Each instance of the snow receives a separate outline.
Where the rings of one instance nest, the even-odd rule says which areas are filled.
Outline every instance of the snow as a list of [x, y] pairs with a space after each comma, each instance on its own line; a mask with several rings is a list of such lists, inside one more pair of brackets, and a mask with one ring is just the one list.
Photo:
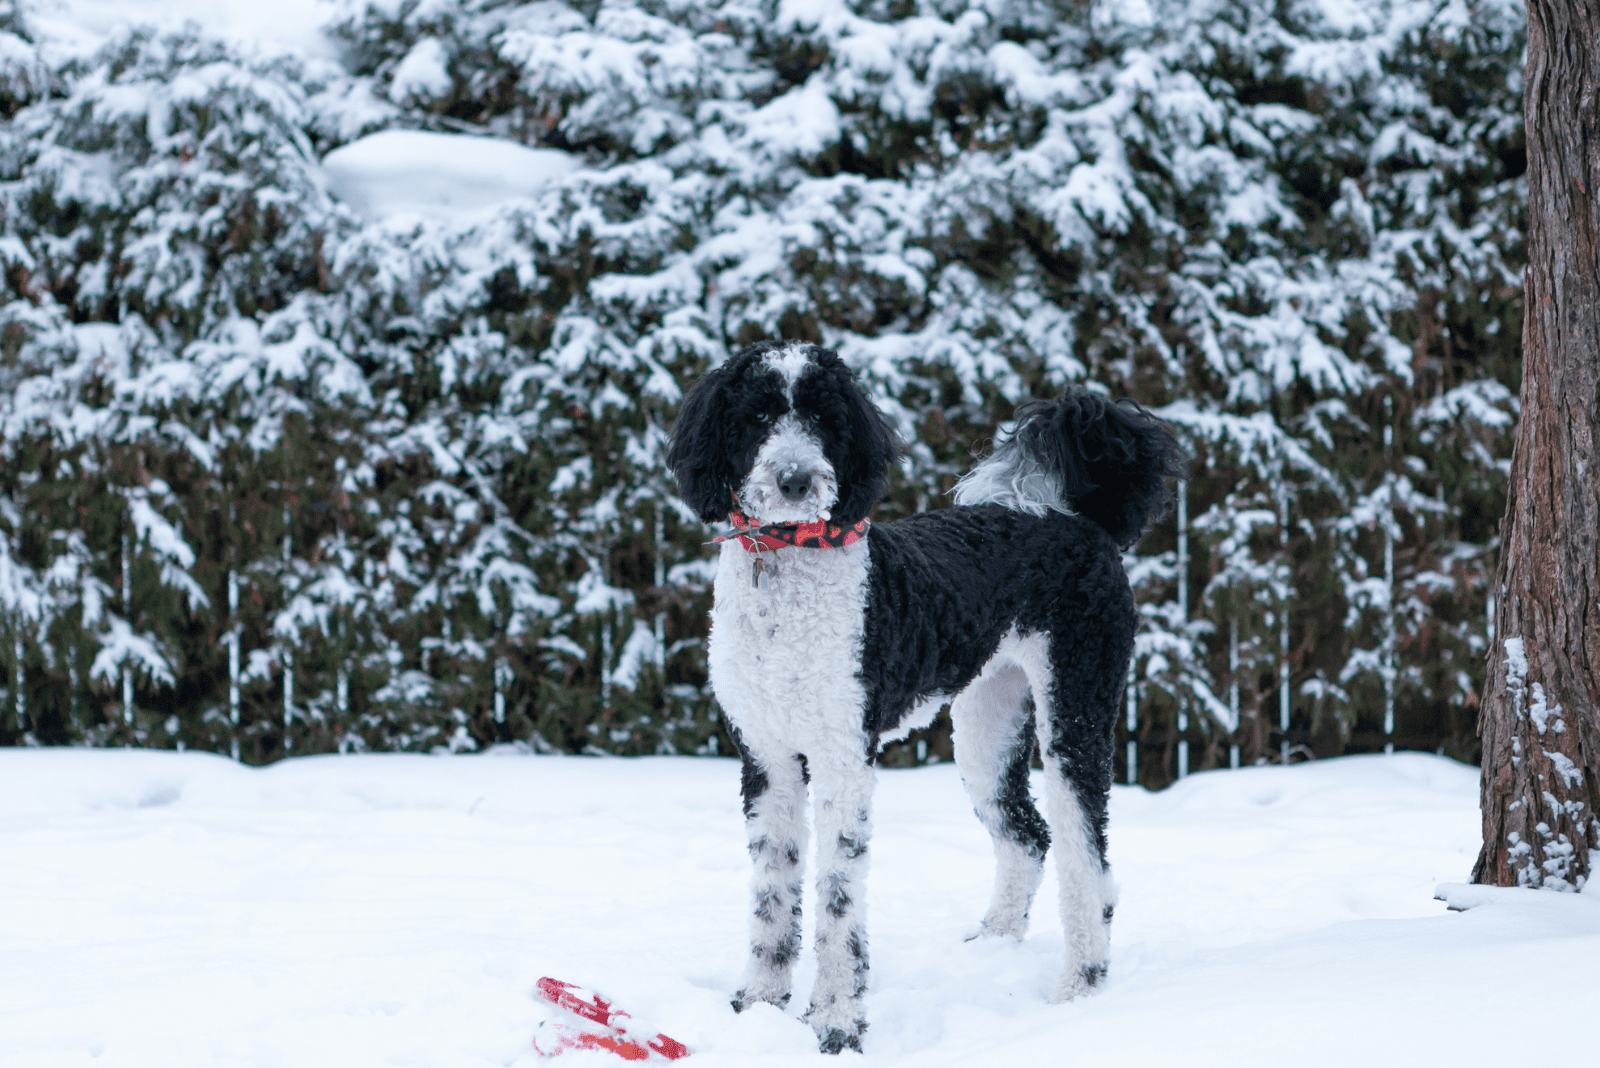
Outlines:
[[447, 64], [447, 55], [442, 44], [437, 38], [425, 37], [419, 41], [394, 69], [390, 94], [400, 97], [410, 94], [423, 99], [430, 99], [445, 95], [452, 86]]
[[580, 167], [580, 161], [570, 154], [550, 149], [533, 149], [505, 139], [410, 130], [389, 130], [370, 135], [330, 152], [322, 161], [333, 192], [368, 220], [418, 215], [447, 223], [490, 210], [508, 201], [535, 195], [553, 181]]
[[1519, 680], [1525, 679], [1528, 673], [1528, 663], [1525, 652], [1524, 642], [1521, 637], [1514, 637], [1505, 640], [1503, 644], [1506, 651], [1508, 671], [1515, 678]]
[[1549, 706], [1541, 683], [1535, 681], [1531, 686], [1531, 699], [1529, 707], [1529, 715], [1541, 735], [1546, 733], [1552, 726], [1548, 720], [1555, 716], [1554, 731], [1558, 734], [1564, 732], [1565, 727], [1560, 715], [1562, 709], [1561, 705]]
[[[533, 1065], [532, 1031], [545, 1012], [532, 990], [542, 974], [590, 985], [694, 1049], [700, 1066], [818, 1064], [801, 1012], [811, 972], [802, 964], [795, 1005], [733, 1014], [727, 1003], [743, 965], [746, 862], [733, 760], [536, 757], [503, 750], [467, 757], [396, 755], [301, 758], [254, 770], [211, 755], [120, 750], [0, 751], [0, 960], [0, 1065], [55, 1066]], [[1110, 979], [1102, 994], [1065, 1006], [1045, 1003], [1062, 946], [1054, 908], [1040, 907], [1025, 943], [960, 940], [987, 904], [990, 849], [950, 765], [880, 773], [870, 890], [873, 978], [865, 1064], [884, 1065], [1119, 1063], [1249, 1066], [1512, 1062], [1527, 1045], [1519, 1020], [1567, 1021], [1540, 1029], [1540, 1057], [1559, 1063], [1591, 1063], [1600, 917], [1595, 896], [1462, 886], [1478, 846], [1477, 770], [1427, 755], [1406, 754], [1194, 775], [1159, 795], [1118, 786], [1112, 800], [1112, 857], [1121, 886]], [[603, 1054], [569, 1054], [562, 1064], [615, 1064]]]
[[172, 33], [191, 23], [246, 50], [332, 60], [337, 54], [334, 44], [321, 31], [334, 12], [333, 0], [273, 0], [272, 4], [252, 0], [32, 0], [24, 5], [27, 17], [51, 51], [63, 55], [89, 55], [98, 49], [110, 36], [133, 27], [148, 26]]

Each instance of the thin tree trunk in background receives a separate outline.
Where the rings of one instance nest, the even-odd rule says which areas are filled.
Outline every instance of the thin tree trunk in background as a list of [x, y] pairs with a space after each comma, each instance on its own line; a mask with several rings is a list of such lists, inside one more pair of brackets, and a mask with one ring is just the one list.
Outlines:
[[1529, 206], [1521, 407], [1495, 586], [1497, 609], [1485, 696], [1481, 707], [1483, 847], [1473, 873], [1473, 882], [1568, 889], [1583, 885], [1600, 856], [1600, 750], [1600, 372], [1600, 0], [1530, 0], [1524, 109], [1527, 134]]

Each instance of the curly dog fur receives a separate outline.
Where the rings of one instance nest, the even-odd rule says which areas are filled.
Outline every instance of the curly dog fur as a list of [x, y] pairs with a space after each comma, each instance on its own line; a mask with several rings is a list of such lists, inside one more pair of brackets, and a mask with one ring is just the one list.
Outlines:
[[[993, 900], [975, 936], [1021, 938], [1052, 845], [1059, 878], [1066, 955], [1054, 999], [1067, 1000], [1091, 990], [1106, 974], [1115, 889], [1105, 857], [1114, 724], [1136, 629], [1136, 613], [1120, 556], [1171, 504], [1165, 479], [1185, 476], [1184, 458], [1171, 432], [1141, 408], [1079, 389], [1019, 407], [1012, 428], [956, 488], [956, 506], [852, 532], [883, 493], [900, 445], [893, 430], [835, 353], [809, 344], [766, 343], [745, 349], [702, 378], [685, 399], [668, 458], [684, 501], [707, 523], [741, 511], [741, 521], [780, 535], [802, 524], [821, 524], [831, 535], [826, 546], [722, 542], [708, 651], [711, 680], [744, 760], [742, 789], [753, 875], [750, 958], [733, 1006], [787, 1002], [799, 945], [808, 786], [817, 841], [815, 954], [819, 965], [807, 1015], [824, 1052], [861, 1048], [869, 962], [864, 910], [875, 756], [881, 746], [927, 724], [943, 703], [951, 703], [957, 763], [979, 818], [992, 836], [997, 864]], [[1028, 772], [1037, 739], [1045, 769], [1043, 814], [1030, 796]]]

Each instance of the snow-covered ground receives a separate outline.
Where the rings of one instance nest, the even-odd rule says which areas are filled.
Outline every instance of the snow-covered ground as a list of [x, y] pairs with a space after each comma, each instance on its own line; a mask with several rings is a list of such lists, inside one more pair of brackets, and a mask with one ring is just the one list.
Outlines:
[[[9, 1066], [451, 1066], [534, 1064], [535, 980], [547, 974], [593, 986], [693, 1048], [697, 1065], [816, 1064], [812, 1036], [797, 1014], [763, 1006], [737, 1017], [727, 1005], [743, 964], [746, 866], [733, 761], [686, 759], [603, 760], [519, 755], [313, 757], [255, 771], [209, 755], [146, 751], [0, 751], [0, 1063]], [[1070, 1005], [1046, 1004], [1062, 942], [1053, 908], [1040, 907], [1027, 942], [961, 941], [983, 910], [991, 878], [988, 847], [951, 766], [881, 773], [869, 901], [874, 971], [866, 1061], [875, 1064], [1487, 1065], [1524, 1059], [1580, 1065], [1600, 1058], [1600, 901], [1593, 895], [1462, 889], [1458, 914], [1433, 899], [1436, 883], [1465, 880], [1477, 846], [1476, 770], [1428, 756], [1400, 755], [1196, 775], [1161, 795], [1119, 786], [1113, 798], [1112, 858], [1122, 887], [1109, 984], [1098, 996]], [[622, 1064], [608, 1054], [582, 1053], [556, 1063]]]

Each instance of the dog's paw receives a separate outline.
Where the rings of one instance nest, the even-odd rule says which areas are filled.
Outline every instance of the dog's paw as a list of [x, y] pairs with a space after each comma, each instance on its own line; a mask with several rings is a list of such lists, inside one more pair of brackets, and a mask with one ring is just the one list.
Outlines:
[[756, 1004], [764, 1003], [771, 1004], [780, 1008], [786, 1006], [792, 996], [787, 991], [780, 994], [761, 995], [749, 993], [744, 988], [736, 992], [731, 1000], [731, 1005], [735, 1013], [741, 1013], [746, 1009]]
[[782, 1008], [790, 1001], [791, 972], [789, 967], [777, 968], [767, 967], [763, 956], [754, 956], [747, 967], [738, 990], [733, 997], [731, 1004], [737, 1013], [757, 1003], [766, 1003]]
[[803, 1016], [817, 1036], [821, 1053], [837, 1054], [846, 1049], [862, 1051], [862, 1037], [868, 1026], [864, 1017], [854, 1015], [862, 1010], [859, 999], [836, 999], [821, 1007], [814, 1001]]
[[1051, 1003], [1064, 1003], [1095, 992], [1104, 984], [1108, 969], [1108, 962], [1101, 962], [1097, 964], [1083, 966], [1082, 968], [1064, 973], [1051, 998]]
[[865, 1020], [856, 1020], [849, 1029], [838, 1027], [817, 1028], [820, 1053], [837, 1055], [847, 1048], [862, 1053], [862, 1036], [867, 1026]]
[[1010, 938], [1022, 942], [1026, 937], [1028, 926], [1028, 918], [1025, 914], [1020, 919], [1008, 920], [986, 919], [965, 934], [962, 940], [969, 942], [981, 939], [996, 938]]

